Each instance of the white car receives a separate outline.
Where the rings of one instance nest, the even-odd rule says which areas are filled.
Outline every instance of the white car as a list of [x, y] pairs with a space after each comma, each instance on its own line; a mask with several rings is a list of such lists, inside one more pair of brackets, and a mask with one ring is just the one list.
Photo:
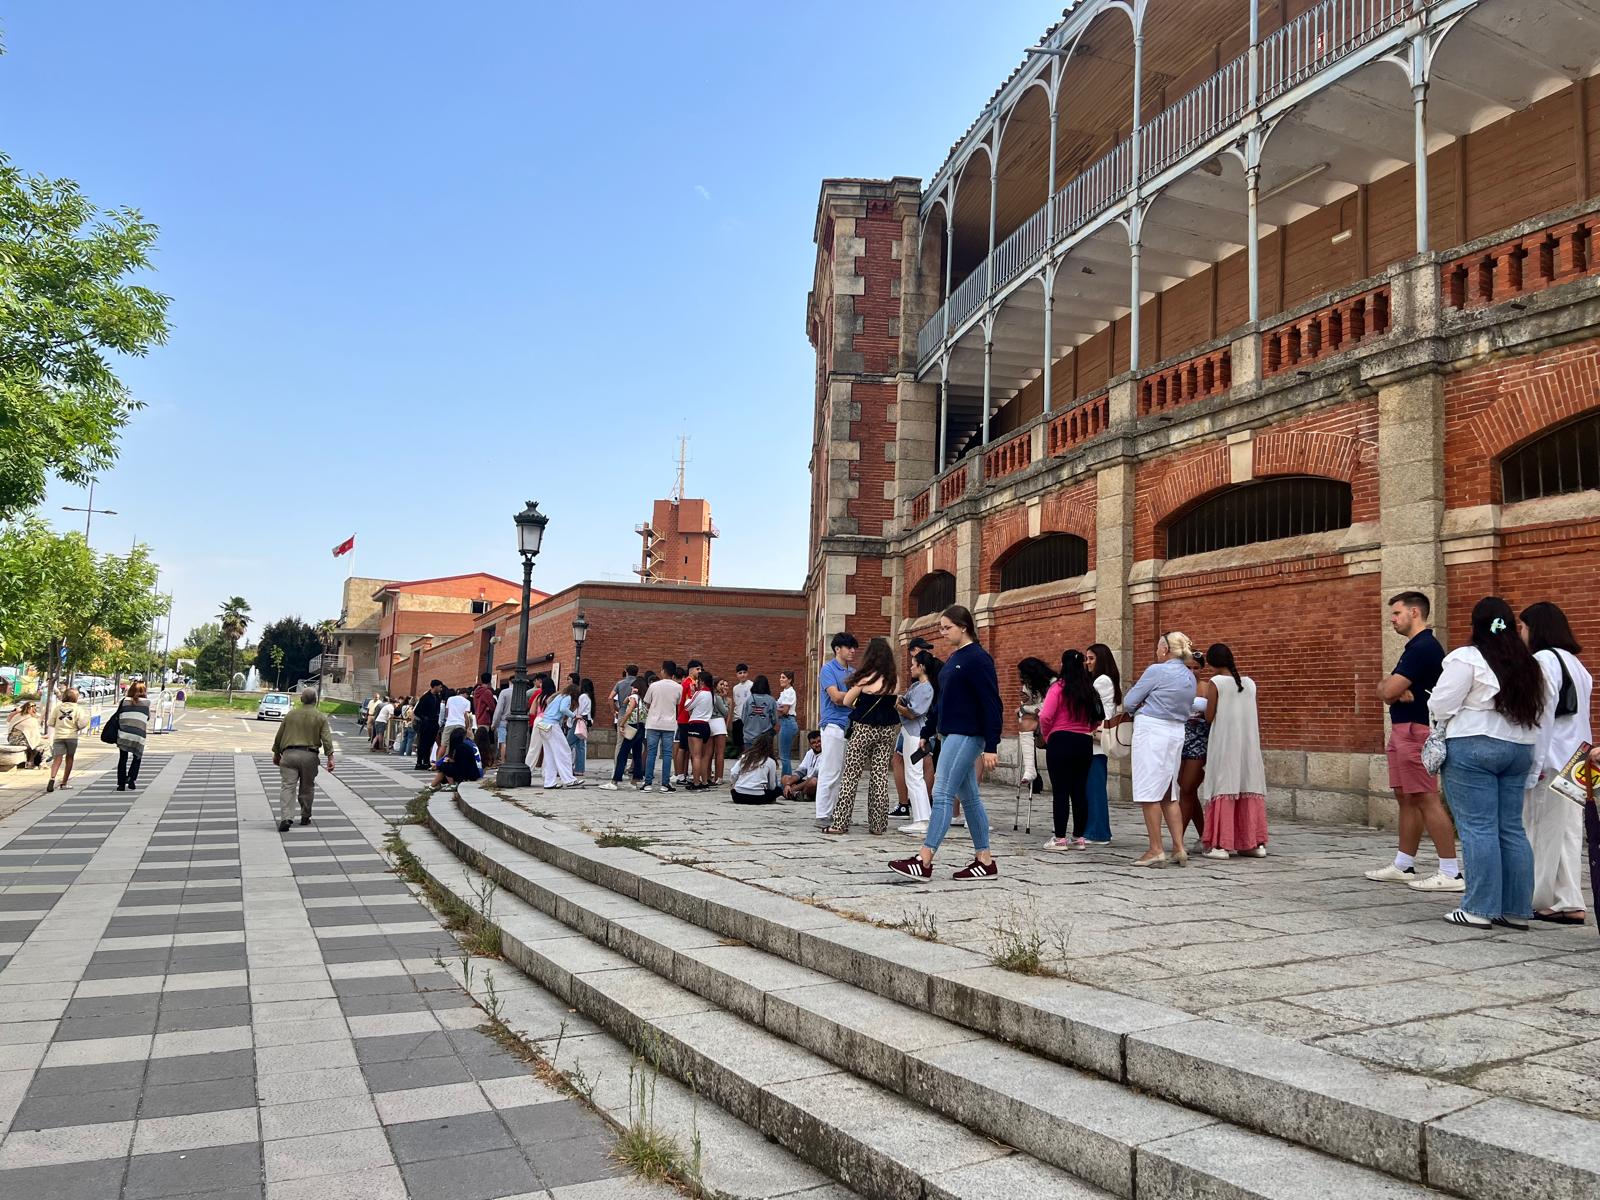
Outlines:
[[271, 693], [263, 696], [258, 705], [257, 720], [264, 720], [270, 718], [281, 719], [291, 711], [292, 707], [291, 699], [288, 695], [279, 693]]

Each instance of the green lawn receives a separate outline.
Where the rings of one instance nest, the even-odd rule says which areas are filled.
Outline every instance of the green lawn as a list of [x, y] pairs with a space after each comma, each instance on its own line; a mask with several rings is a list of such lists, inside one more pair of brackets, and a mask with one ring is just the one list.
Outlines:
[[[210, 692], [190, 692], [187, 697], [187, 706], [192, 709], [225, 709], [254, 714], [262, 694], [252, 693], [235, 693], [230, 704], [226, 691]], [[359, 712], [359, 706], [350, 702], [325, 700], [319, 703], [320, 711], [332, 715], [353, 715]]]

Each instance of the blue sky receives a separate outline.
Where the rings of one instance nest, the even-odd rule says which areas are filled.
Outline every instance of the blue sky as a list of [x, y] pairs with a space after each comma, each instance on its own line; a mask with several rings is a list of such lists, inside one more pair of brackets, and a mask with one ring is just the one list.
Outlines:
[[[259, 618], [336, 616], [346, 565], [330, 548], [355, 532], [358, 573], [407, 579], [481, 569], [516, 574], [511, 514], [533, 497], [552, 518], [534, 580], [549, 591], [585, 578], [626, 578], [639, 550], [632, 528], [672, 486], [677, 435], [690, 436], [689, 494], [709, 497], [722, 536], [713, 553], [713, 584], [800, 587], [805, 566], [814, 357], [803, 332], [818, 184], [824, 176], [929, 176], [999, 82], [1061, 10], [1053, 3], [610, 4], [315, 2], [15, 0], [1, 5], [0, 146], [22, 169], [77, 179], [100, 206], [135, 205], [162, 228], [154, 284], [172, 296], [170, 345], [127, 365], [124, 376], [146, 405], [125, 435], [119, 465], [99, 484], [93, 542], [103, 550], [148, 541], [175, 596], [175, 636], [239, 593]], [[54, 486], [45, 513], [70, 525], [84, 492]]]

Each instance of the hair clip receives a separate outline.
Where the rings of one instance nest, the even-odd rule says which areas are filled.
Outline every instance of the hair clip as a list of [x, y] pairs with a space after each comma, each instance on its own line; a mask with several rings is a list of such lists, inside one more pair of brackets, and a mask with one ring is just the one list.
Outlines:
[[1503, 618], [1496, 617], [1491, 621], [1490, 630], [1493, 633], [1498, 633], [1504, 631], [1507, 627], [1506, 623]]

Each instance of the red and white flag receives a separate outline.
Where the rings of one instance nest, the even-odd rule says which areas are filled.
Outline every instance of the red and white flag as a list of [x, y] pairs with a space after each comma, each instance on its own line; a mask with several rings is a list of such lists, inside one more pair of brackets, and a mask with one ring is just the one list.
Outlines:
[[332, 553], [335, 558], [339, 557], [353, 550], [355, 545], [355, 535], [352, 535], [333, 549]]

